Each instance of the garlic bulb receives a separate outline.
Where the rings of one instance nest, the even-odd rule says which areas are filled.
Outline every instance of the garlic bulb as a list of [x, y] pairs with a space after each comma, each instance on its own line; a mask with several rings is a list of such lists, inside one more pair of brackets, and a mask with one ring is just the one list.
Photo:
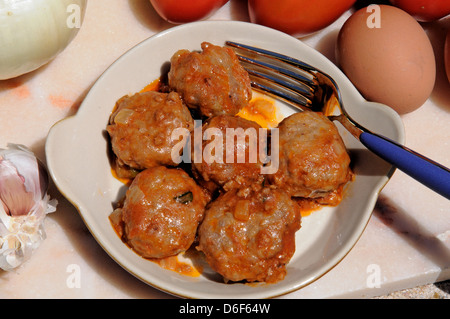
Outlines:
[[35, 70], [50, 61], [66, 48], [78, 32], [81, 26], [88, 0], [0, 0], [0, 80], [12, 78]]
[[47, 193], [48, 183], [48, 176], [46, 170], [32, 152], [22, 145], [9, 144], [7, 149], [0, 149], [0, 268], [4, 270], [11, 270], [17, 267], [30, 258], [33, 252], [45, 238], [45, 233], [42, 222], [47, 214], [56, 211], [57, 201], [51, 200]]

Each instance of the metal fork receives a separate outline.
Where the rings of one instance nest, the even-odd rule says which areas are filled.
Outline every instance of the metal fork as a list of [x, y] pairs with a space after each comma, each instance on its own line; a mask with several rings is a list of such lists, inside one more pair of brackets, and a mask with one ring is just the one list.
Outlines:
[[[334, 79], [327, 74], [308, 64], [294, 58], [270, 51], [230, 41], [226, 41], [226, 45], [233, 47], [242, 64], [251, 76], [252, 85], [255, 89], [285, 101], [302, 111], [313, 111], [322, 112], [332, 120], [338, 121], [356, 138], [368, 149], [386, 161], [444, 197], [450, 200], [450, 169], [386, 137], [373, 133], [352, 119], [345, 110], [339, 88]], [[337, 99], [339, 110], [339, 115], [332, 115], [332, 99]]]

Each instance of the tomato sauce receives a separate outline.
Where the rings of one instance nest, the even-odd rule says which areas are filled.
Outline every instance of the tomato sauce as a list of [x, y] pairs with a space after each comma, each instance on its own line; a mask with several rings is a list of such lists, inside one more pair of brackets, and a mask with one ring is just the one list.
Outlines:
[[161, 86], [161, 82], [160, 79], [157, 79], [155, 80], [144, 87], [140, 92], [140, 93], [152, 91], [157, 91], [159, 90]]
[[128, 186], [130, 186], [133, 179], [129, 178], [122, 178], [117, 175], [116, 169], [113, 165], [113, 167], [111, 167], [111, 172], [114, 178], [121, 182], [122, 183]]
[[245, 119], [258, 123], [261, 127], [266, 128], [273, 128], [277, 127], [282, 118], [282, 117], [277, 108], [274, 101], [266, 97], [256, 97], [251, 100], [249, 104], [240, 111], [237, 115]]
[[200, 267], [195, 267], [191, 265], [186, 262], [179, 260], [179, 256], [173, 256], [159, 259], [149, 259], [164, 269], [173, 271], [179, 274], [192, 277], [199, 277], [201, 274], [203, 269]]

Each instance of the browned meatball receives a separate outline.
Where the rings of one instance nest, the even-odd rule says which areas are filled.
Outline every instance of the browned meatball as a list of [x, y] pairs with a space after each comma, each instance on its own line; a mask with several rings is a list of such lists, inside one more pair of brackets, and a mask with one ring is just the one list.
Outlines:
[[229, 48], [217, 46], [205, 42], [201, 44], [203, 52], [191, 52], [187, 50], [181, 50], [175, 53], [171, 59], [171, 67], [168, 77], [169, 86], [180, 94], [187, 105], [191, 108], [198, 109], [202, 115], [209, 117], [222, 114], [235, 115], [251, 100], [252, 93], [249, 75], [240, 64], [233, 50]]
[[121, 212], [124, 229], [124, 237], [126, 242], [140, 255], [147, 258], [162, 258], [175, 255], [188, 249], [194, 242], [198, 226], [203, 217], [208, 198], [203, 191], [187, 173], [180, 169], [161, 167], [148, 168], [139, 173], [132, 183], [126, 194], [126, 198]]
[[292, 115], [283, 120], [279, 126], [279, 170], [274, 174], [268, 176], [268, 180], [273, 184], [285, 190], [292, 196], [315, 198], [324, 197], [337, 189], [351, 179], [350, 158], [340, 135], [335, 125], [326, 117], [320, 113], [310, 112], [300, 112]]
[[[203, 137], [201, 146], [194, 143], [192, 158], [192, 170], [195, 176], [202, 182], [210, 183], [212, 186], [222, 187], [226, 190], [237, 187], [248, 186], [254, 183], [262, 183], [263, 177], [261, 173], [261, 169], [263, 165], [259, 151], [261, 145], [265, 146], [266, 141], [260, 134], [261, 126], [255, 122], [251, 121], [236, 116], [223, 115], [211, 118], [202, 126]], [[196, 158], [196, 154], [202, 155], [202, 160], [200, 163]], [[227, 145], [230, 152], [227, 151]]]
[[295, 233], [300, 227], [301, 219], [299, 206], [284, 192], [273, 187], [266, 187], [246, 193], [236, 190], [230, 191], [222, 195], [212, 203], [205, 213], [205, 217], [199, 228], [199, 245], [197, 249], [204, 252], [207, 261], [211, 268], [223, 276], [225, 280], [236, 281], [258, 281], [272, 283], [282, 280], [286, 274], [286, 265], [292, 257], [295, 251]]
[[184, 128], [190, 131], [193, 130], [194, 122], [189, 110], [183, 102], [178, 94], [174, 92], [170, 93], [162, 93], [151, 91], [149, 92], [139, 93], [121, 98], [117, 103], [116, 108], [110, 118], [110, 124], [106, 127], [111, 139], [112, 148], [117, 158], [119, 163], [138, 170], [161, 165], [167, 165], [172, 166], [176, 165], [172, 158], [172, 151], [176, 145], [180, 142], [181, 137], [177, 136], [172, 140], [172, 134], [176, 128]]

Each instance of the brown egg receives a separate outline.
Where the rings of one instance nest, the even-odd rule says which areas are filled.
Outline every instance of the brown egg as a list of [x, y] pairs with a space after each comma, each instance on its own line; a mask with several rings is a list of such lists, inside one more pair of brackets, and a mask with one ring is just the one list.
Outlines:
[[383, 103], [391, 107], [400, 114], [411, 112], [422, 106], [432, 92], [436, 76], [436, 64], [433, 49], [428, 37], [419, 23], [407, 13], [398, 8], [386, 5], [373, 5], [357, 11], [345, 22], [339, 34], [337, 48], [337, 60], [343, 71], [367, 100]]
[[445, 43], [444, 55], [446, 70], [447, 76], [450, 84], [450, 28], [447, 33], [447, 35]]

